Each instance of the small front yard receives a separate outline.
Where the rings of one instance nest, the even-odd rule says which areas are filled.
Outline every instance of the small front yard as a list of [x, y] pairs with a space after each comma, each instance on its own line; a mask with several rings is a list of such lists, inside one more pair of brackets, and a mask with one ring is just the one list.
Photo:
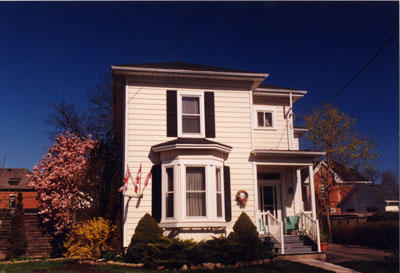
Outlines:
[[[0, 264], [0, 273], [18, 273], [22, 272], [27, 273], [50, 272], [65, 273], [86, 272], [107, 273], [124, 273], [128, 272], [143, 273], [170, 272], [177, 272], [175, 271], [161, 271], [153, 270], [135, 269], [116, 265], [106, 264], [92, 265], [87, 263], [79, 264], [79, 262], [75, 260], [64, 260], [60, 261], [43, 261], [8, 264]], [[264, 272], [273, 273], [291, 273], [295, 272], [300, 273], [324, 273], [331, 272], [322, 269], [298, 263], [287, 261], [279, 261], [259, 266], [237, 268], [213, 269], [212, 272], [225, 273], [232, 273], [236, 272], [249, 273], [260, 273]], [[191, 272], [199, 273], [206, 272], [211, 272], [211, 270], [187, 270], [182, 272], [192, 273]]]

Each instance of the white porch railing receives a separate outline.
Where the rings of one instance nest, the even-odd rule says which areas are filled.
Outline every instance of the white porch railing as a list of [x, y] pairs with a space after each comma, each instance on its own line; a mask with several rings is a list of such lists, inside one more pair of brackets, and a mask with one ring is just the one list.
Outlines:
[[316, 243], [318, 248], [318, 252], [321, 252], [320, 244], [320, 240], [319, 225], [318, 220], [313, 219], [310, 214], [306, 212], [302, 212], [301, 214], [299, 228], [301, 233], [302, 233], [307, 236]]
[[285, 254], [284, 245], [284, 244], [283, 222], [278, 219], [268, 211], [267, 212], [263, 212], [257, 211], [256, 220], [258, 224], [258, 232], [261, 234], [265, 234], [272, 237], [273, 238], [280, 244], [281, 248], [281, 254]]

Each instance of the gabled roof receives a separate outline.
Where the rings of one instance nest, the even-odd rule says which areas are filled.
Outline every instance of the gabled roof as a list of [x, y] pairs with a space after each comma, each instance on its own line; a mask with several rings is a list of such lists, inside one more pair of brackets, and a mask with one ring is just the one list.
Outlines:
[[27, 169], [23, 168], [0, 168], [0, 190], [9, 189], [21, 190], [26, 189], [30, 189], [32, 188], [28, 186], [29, 182], [27, 175], [32, 173]]
[[[372, 182], [367, 179], [360, 174], [356, 169], [348, 167], [346, 167], [340, 164], [336, 163], [334, 163], [334, 167], [330, 170], [334, 176], [336, 184], [337, 183], [366, 183], [371, 184]], [[316, 166], [313, 171], [313, 175], [315, 175], [320, 169], [321, 168], [328, 169], [328, 167], [325, 161], [320, 161]], [[304, 171], [302, 171], [302, 179], [305, 183], [309, 183], [308, 172]]]
[[394, 201], [399, 201], [399, 185], [357, 185], [345, 196], [337, 206], [339, 207], [342, 206], [345, 201], [358, 191], [366, 191], [372, 194], [380, 199], [385, 202]]

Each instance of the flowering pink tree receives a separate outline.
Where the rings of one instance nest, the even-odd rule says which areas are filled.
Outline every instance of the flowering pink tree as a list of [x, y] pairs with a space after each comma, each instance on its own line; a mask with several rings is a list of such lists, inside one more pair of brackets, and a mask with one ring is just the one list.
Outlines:
[[37, 192], [37, 197], [39, 201], [39, 213], [44, 224], [51, 224], [54, 234], [57, 235], [70, 230], [72, 226], [76, 213], [82, 208], [90, 205], [90, 196], [86, 195], [79, 190], [80, 186], [84, 183], [87, 164], [87, 160], [89, 153], [94, 147], [96, 143], [91, 137], [85, 138], [78, 137], [72, 133], [66, 132], [65, 135], [61, 134], [56, 138], [53, 147], [48, 148], [48, 153], [43, 156], [41, 161], [33, 168], [33, 174], [29, 176], [30, 184]]

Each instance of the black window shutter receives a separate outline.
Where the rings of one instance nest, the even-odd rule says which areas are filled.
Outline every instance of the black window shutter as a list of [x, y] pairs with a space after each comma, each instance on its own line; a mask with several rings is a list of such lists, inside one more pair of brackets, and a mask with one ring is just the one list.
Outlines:
[[177, 91], [173, 90], [167, 90], [167, 137], [177, 137]]
[[161, 188], [161, 165], [153, 165], [151, 172], [152, 172], [152, 215], [155, 220], [159, 223], [160, 223], [161, 217]]
[[228, 166], [224, 166], [224, 187], [225, 215], [225, 220], [228, 222], [230, 222], [232, 218], [231, 200], [231, 196], [230, 177], [230, 167]]
[[215, 113], [214, 96], [214, 92], [205, 92], [204, 96], [205, 106], [205, 134], [207, 138], [214, 138], [216, 137], [215, 130]]

